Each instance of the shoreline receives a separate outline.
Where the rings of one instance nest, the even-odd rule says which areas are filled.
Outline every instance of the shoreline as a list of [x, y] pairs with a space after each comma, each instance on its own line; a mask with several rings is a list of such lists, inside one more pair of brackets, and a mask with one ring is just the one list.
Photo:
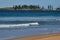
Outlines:
[[[15, 10], [14, 8], [10, 7], [5, 7], [7, 8], [0, 8], [0, 10]], [[21, 8], [23, 9], [16, 9], [17, 10], [42, 10], [40, 9], [27, 9]]]
[[10, 40], [56, 40], [56, 39], [60, 40], [60, 33], [55, 33], [51, 34], [45, 34], [33, 36], [21, 37], [9, 39]]
[[[4, 9], [7, 11], [60, 11], [60, 10], [37, 10], [39, 9], [35, 10], [28, 9], [16, 10], [8, 10]], [[0, 10], [1, 10], [1, 9], [0, 8]]]

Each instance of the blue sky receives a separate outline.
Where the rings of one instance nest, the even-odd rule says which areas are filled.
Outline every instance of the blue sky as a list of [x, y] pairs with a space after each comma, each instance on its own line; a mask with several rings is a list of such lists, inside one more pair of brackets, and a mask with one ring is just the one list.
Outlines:
[[60, 6], [60, 0], [0, 0], [0, 7], [7, 7], [15, 5], [22, 5], [26, 4], [27, 5], [32, 5], [30, 4], [35, 5], [43, 6], [47, 8], [47, 6], [51, 4], [51, 6], [52, 4], [54, 8]]

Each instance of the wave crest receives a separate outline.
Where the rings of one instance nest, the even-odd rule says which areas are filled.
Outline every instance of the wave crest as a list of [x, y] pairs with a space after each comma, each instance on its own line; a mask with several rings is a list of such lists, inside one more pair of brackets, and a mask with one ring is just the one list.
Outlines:
[[0, 28], [5, 28], [16, 27], [22, 27], [33, 26], [39, 25], [39, 23], [37, 22], [33, 23], [29, 23], [23, 24], [2, 24], [1, 23]]

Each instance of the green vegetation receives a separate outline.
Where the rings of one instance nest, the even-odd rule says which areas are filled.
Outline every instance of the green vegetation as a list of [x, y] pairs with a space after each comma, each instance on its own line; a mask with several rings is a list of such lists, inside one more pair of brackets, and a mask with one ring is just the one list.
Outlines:
[[48, 10], [53, 10], [53, 6], [52, 5], [48, 5]]
[[60, 10], [60, 7], [59, 7], [57, 8], [56, 9], [56, 10]]
[[[46, 9], [44, 6], [40, 7], [39, 5], [15, 5], [12, 7], [0, 8], [0, 10], [54, 10], [52, 5], [48, 5], [48, 7]], [[59, 10], [60, 10], [60, 7], [58, 7], [54, 9]]]
[[35, 5], [28, 5], [30, 6], [26, 5], [21, 5], [23, 6], [17, 5], [19, 6], [16, 5], [12, 7], [14, 8], [12, 9], [19, 10], [24, 10], [22, 9], [27, 10], [35, 10], [40, 9], [40, 7]]

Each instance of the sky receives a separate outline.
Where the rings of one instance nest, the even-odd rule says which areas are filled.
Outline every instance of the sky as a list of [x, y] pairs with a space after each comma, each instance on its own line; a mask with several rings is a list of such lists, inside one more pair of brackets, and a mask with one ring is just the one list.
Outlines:
[[44, 6], [46, 9], [48, 5], [51, 5], [55, 8], [60, 6], [60, 0], [0, 0], [0, 8], [13, 6], [14, 5], [25, 5], [23, 4], [30, 5], [35, 5]]

